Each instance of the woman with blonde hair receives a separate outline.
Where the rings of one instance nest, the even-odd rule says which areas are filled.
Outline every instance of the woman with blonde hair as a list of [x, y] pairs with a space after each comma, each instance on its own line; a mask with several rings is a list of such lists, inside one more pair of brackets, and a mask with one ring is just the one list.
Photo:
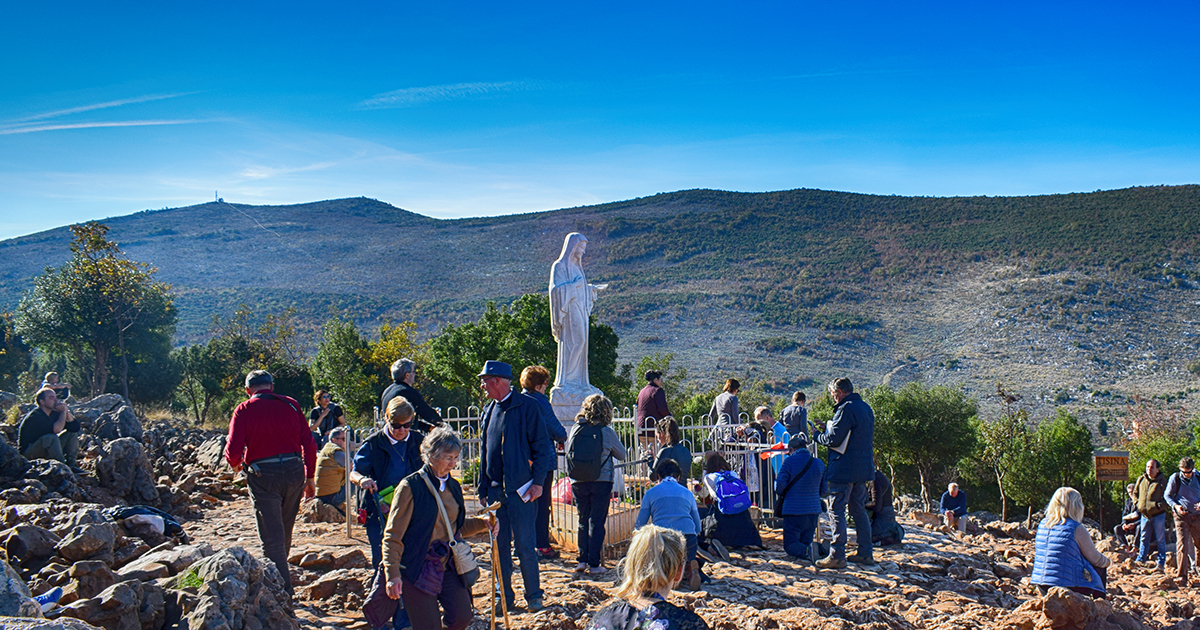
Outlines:
[[707, 630], [709, 626], [695, 613], [667, 601], [671, 591], [682, 579], [685, 567], [686, 545], [683, 535], [672, 529], [651, 525], [646, 525], [634, 531], [626, 557], [619, 568], [623, 579], [615, 594], [619, 599], [599, 611], [587, 626], [588, 630], [662, 629], [679, 630]]
[[1031, 581], [1044, 594], [1053, 586], [1059, 586], [1096, 598], [1105, 597], [1106, 569], [1112, 561], [1096, 549], [1086, 527], [1081, 526], [1084, 510], [1082, 498], [1079, 492], [1069, 487], [1062, 487], [1055, 492], [1046, 508], [1046, 517], [1038, 526], [1035, 544], [1035, 557]]
[[603, 395], [593, 394], [586, 398], [567, 438], [566, 449], [569, 476], [572, 480], [572, 490], [578, 514], [577, 542], [579, 553], [576, 572], [587, 571], [594, 576], [608, 572], [601, 562], [609, 502], [613, 486], [614, 459], [624, 460], [628, 453], [611, 425], [613, 414], [613, 403]]

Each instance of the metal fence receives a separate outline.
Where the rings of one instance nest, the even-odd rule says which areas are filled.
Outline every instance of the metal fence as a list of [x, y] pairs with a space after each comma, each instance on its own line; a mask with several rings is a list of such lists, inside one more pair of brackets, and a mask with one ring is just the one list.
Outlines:
[[[783, 458], [780, 454], [763, 460], [759, 455], [763, 450], [779, 441], [787, 442], [787, 434], [760, 435], [755, 429], [735, 430], [745, 426], [749, 419], [743, 412], [737, 424], [711, 423], [708, 413], [696, 418], [689, 415], [675, 418], [680, 428], [681, 439], [693, 454], [689, 477], [694, 481], [693, 490], [699, 490], [704, 452], [718, 451], [747, 485], [752, 499], [751, 517], [757, 522], [774, 526], [777, 518], [775, 502], [774, 481]], [[616, 469], [606, 525], [605, 555], [610, 558], [621, 555], [631, 536], [643, 496], [650, 486], [650, 465], [644, 461], [656, 455], [659, 446], [654, 440], [638, 435], [633, 408], [614, 409], [613, 428], [627, 451], [626, 462], [638, 462]], [[454, 476], [462, 481], [465, 493], [472, 494], [479, 468], [481, 445], [481, 409], [472, 405], [464, 411], [454, 407], [439, 411], [448, 425], [457, 431], [463, 442], [463, 451]], [[552, 494], [551, 535], [555, 542], [568, 551], [577, 550], [577, 516], [574, 505], [562, 500], [567, 483], [565, 455], [559, 446], [558, 464], [553, 483], [542, 491]], [[347, 474], [347, 536], [352, 534], [362, 493], [350, 483]], [[376, 408], [375, 427], [351, 430], [347, 450], [351, 453], [383, 423]]]

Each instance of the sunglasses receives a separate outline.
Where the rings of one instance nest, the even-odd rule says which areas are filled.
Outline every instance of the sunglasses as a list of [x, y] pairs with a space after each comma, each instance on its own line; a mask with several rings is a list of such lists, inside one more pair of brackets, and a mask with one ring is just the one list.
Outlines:
[[1180, 469], [1180, 472], [1185, 475], [1190, 475], [1194, 473], [1195, 471], [1194, 469], [1190, 469], [1184, 470], [1186, 469]]
[[409, 429], [413, 426], [413, 422], [411, 420], [410, 422], [401, 424], [391, 423], [390, 422], [390, 426], [394, 429]]

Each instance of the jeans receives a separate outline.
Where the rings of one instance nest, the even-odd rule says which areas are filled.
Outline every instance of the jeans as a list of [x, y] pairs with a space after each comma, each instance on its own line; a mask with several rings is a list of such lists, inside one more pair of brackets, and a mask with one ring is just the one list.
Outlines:
[[551, 547], [549, 531], [552, 500], [552, 488], [554, 480], [554, 472], [553, 470], [548, 473], [545, 481], [543, 485], [543, 493], [537, 500], [537, 516], [536, 547], [540, 549], [546, 549]]
[[[1121, 521], [1123, 522], [1115, 526], [1113, 530], [1115, 539], [1120, 546], [1125, 547], [1129, 546], [1128, 534], [1130, 533], [1124, 530], [1125, 521]], [[1137, 525], [1132, 532], [1135, 541], [1140, 547], [1140, 517]]]
[[831, 503], [831, 510], [835, 523], [835, 531], [831, 546], [831, 557], [844, 558], [846, 554], [847, 537], [847, 509], [855, 521], [858, 550], [858, 554], [870, 557], [872, 553], [871, 522], [865, 503], [867, 492], [866, 488], [872, 481], [840, 483], [829, 482], [829, 488]]
[[579, 550], [579, 562], [585, 562], [591, 567], [599, 567], [602, 560], [603, 546], [606, 534], [606, 522], [613, 482], [609, 481], [595, 481], [593, 482], [573, 482], [572, 489], [575, 499], [578, 516], [577, 542]]
[[540, 586], [539, 560], [535, 549], [536, 539], [536, 513], [537, 507], [535, 502], [524, 502], [515, 491], [505, 492], [499, 486], [488, 489], [488, 504], [499, 501], [501, 505], [496, 512], [499, 523], [499, 530], [496, 540], [500, 561], [500, 572], [503, 580], [506, 600], [515, 603], [515, 591], [512, 585], [512, 548], [514, 547], [520, 562], [526, 599], [527, 603], [542, 599], [543, 592]]
[[345, 501], [345, 488], [343, 485], [337, 492], [327, 495], [317, 497], [317, 499], [324, 503], [334, 507], [344, 514], [343, 508]]
[[1189, 514], [1182, 516], [1175, 514], [1177, 575], [1180, 580], [1187, 580], [1192, 558], [1195, 556], [1195, 544], [1200, 541], [1200, 514]]
[[59, 434], [47, 433], [29, 445], [22, 455], [27, 459], [52, 459], [65, 463], [70, 466], [76, 466], [79, 448], [78, 437], [78, 432], [65, 431]]
[[1157, 563], [1159, 568], [1164, 568], [1167, 549], [1165, 534], [1165, 526], [1166, 512], [1152, 517], [1142, 516], [1140, 528], [1141, 535], [1138, 555], [1136, 559], [1137, 562], [1144, 562], [1148, 559], [1151, 543], [1157, 543]]
[[810, 549], [818, 522], [818, 514], [805, 515], [783, 516], [783, 543], [785, 552], [790, 555], [802, 559], [812, 561], [817, 559], [810, 557]]
[[291, 544], [293, 528], [305, 486], [304, 464], [300, 459], [290, 461], [257, 464], [262, 474], [257, 475], [247, 469], [247, 480], [255, 512], [258, 535], [261, 541], [264, 555], [274, 563], [289, 594], [293, 592], [287, 559]]

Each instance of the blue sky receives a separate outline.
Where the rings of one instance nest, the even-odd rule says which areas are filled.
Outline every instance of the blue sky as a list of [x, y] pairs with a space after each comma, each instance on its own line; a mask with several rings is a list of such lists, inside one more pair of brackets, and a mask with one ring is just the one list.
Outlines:
[[0, 16], [0, 239], [74, 222], [209, 201], [216, 190], [228, 201], [264, 205], [367, 195], [435, 218], [506, 214], [613, 201], [689, 188], [761, 191], [804, 187], [883, 194], [922, 195], [1022, 195], [1200, 182], [1200, 45], [1195, 33], [1200, 7], [1196, 2], [1130, 3], [748, 3], [342, 3], [9, 3]]

